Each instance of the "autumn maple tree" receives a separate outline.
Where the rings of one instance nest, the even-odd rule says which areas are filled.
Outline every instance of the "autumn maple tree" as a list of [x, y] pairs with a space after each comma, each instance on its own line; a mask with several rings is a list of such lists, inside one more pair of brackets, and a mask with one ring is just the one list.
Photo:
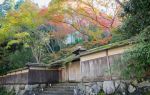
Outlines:
[[[33, 62], [40, 63], [47, 58], [49, 58], [48, 62], [47, 63], [53, 59], [55, 60], [58, 59], [63, 56], [69, 56], [72, 51], [75, 45], [76, 45], [80, 44], [88, 47], [89, 46], [96, 46], [95, 44], [101, 45], [106, 44], [111, 40], [111, 30], [115, 28], [119, 25], [120, 22], [117, 16], [118, 15], [118, 11], [120, 10], [117, 4], [115, 2], [113, 8], [112, 13], [105, 12], [101, 9], [98, 7], [105, 7], [106, 10], [110, 10], [108, 7], [110, 6], [108, 2], [109, 1], [103, 2], [100, 0], [51, 0], [48, 7], [39, 8], [38, 6], [29, 0], [27, 0], [21, 4], [16, 8], [12, 8], [14, 9], [7, 12], [7, 13], [4, 17], [0, 18], [1, 22], [0, 29], [0, 44], [4, 44], [5, 49], [13, 51], [11, 58], [11, 62], [16, 63], [13, 60], [17, 60], [17, 55], [21, 53], [27, 52], [29, 52], [30, 56], [35, 57], [31, 61]], [[19, 50], [23, 50], [23, 52], [22, 51], [20, 52]]]
[[[117, 27], [120, 23], [120, 22], [117, 16], [120, 9], [117, 3], [116, 2], [112, 2], [113, 5], [114, 3], [112, 13], [102, 12], [98, 6], [105, 7], [107, 11], [108, 7], [110, 7], [109, 2], [110, 1], [105, 2], [100, 1], [102, 0], [79, 0], [75, 1], [69, 0], [71, 1], [65, 0], [58, 0], [56, 1], [51, 1], [48, 8], [43, 8], [41, 12], [41, 15], [45, 17], [49, 22], [50, 24], [58, 27], [62, 26], [60, 31], [58, 34], [62, 35], [62, 34], [66, 35], [64, 34], [72, 33], [78, 31], [80, 35], [77, 36], [81, 36], [86, 42], [89, 38], [91, 38], [95, 41], [96, 40], [100, 40], [97, 42], [104, 43], [108, 43], [108, 42], [111, 38], [111, 34], [110, 32], [112, 29]], [[103, 35], [104, 33], [104, 36], [100, 36]], [[63, 31], [66, 30], [68, 31]]]

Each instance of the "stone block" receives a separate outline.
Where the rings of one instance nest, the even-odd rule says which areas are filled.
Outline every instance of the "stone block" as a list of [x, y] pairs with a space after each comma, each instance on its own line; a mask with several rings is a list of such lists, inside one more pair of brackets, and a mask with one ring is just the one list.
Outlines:
[[114, 93], [115, 90], [115, 86], [113, 81], [104, 81], [103, 84], [103, 90], [105, 93], [106, 94], [110, 94]]
[[131, 94], [132, 93], [137, 89], [132, 85], [130, 84], [128, 88], [128, 90]]
[[93, 84], [91, 87], [92, 91], [92, 93], [98, 94], [100, 90], [100, 88], [97, 84]]

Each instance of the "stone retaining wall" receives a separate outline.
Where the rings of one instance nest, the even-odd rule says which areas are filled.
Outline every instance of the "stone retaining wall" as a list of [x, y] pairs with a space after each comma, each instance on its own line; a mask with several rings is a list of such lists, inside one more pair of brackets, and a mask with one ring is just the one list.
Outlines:
[[[98, 95], [100, 93], [103, 95], [111, 95], [109, 94], [114, 95], [144, 95], [144, 93], [146, 93], [150, 92], [150, 82], [149, 80], [141, 82], [139, 82], [136, 80], [132, 81], [116, 80], [114, 81], [108, 81], [98, 82], [82, 83], [78, 84], [78, 86], [74, 91], [75, 94], [73, 95]], [[148, 94], [149, 95], [150, 95], [150, 93]]]

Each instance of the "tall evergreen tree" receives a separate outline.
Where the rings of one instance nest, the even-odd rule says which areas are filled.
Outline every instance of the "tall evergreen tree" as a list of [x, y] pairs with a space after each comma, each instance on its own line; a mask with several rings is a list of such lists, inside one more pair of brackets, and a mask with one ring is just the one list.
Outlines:
[[149, 9], [150, 4], [150, 0], [130, 0], [123, 6], [124, 8], [124, 13], [123, 22], [124, 22], [121, 28], [121, 30], [123, 34], [123, 35], [125, 38], [129, 38], [138, 34], [145, 28], [149, 25], [150, 25], [150, 7]]
[[137, 37], [135, 40], [137, 41], [137, 43], [132, 45], [134, 46], [128, 50], [123, 57], [124, 65], [127, 65], [125, 66], [121, 66], [125, 69], [121, 69], [123, 70], [123, 74], [127, 75], [129, 77], [144, 77], [148, 75], [150, 71], [150, 51], [150, 31], [150, 7], [149, 9], [150, 4], [150, 0], [130, 0], [123, 6], [124, 8], [124, 20], [123, 24], [121, 28], [122, 34], [125, 38], [130, 38], [134, 36], [138, 36]]

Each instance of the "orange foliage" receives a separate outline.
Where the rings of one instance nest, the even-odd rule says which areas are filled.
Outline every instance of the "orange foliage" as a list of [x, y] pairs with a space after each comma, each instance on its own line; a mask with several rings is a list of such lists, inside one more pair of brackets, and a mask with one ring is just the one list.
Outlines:
[[[51, 6], [50, 4], [49, 8], [43, 8], [39, 13], [40, 16], [45, 16], [46, 19], [47, 17], [47, 23], [50, 25], [55, 27], [54, 31], [52, 31], [52, 33], [55, 37], [59, 37], [60, 38], [64, 37], [69, 34], [75, 31], [75, 30], [79, 31], [81, 28], [85, 30], [83, 31], [86, 32], [80, 35], [82, 35], [86, 34], [88, 30], [88, 28], [90, 24], [98, 26], [98, 27], [104, 31], [111, 31], [111, 29], [116, 28], [119, 24], [120, 26], [120, 21], [118, 17], [117, 16], [117, 12], [113, 15], [109, 15], [103, 12], [102, 12], [97, 8], [93, 6], [93, 5], [86, 2], [85, 1], [87, 0], [76, 0], [78, 1], [70, 0], [63, 0], [61, 4], [58, 6], [63, 6], [63, 8], [67, 6], [68, 10], [64, 12], [65, 11], [60, 12], [61, 9], [56, 10], [56, 13], [52, 8], [52, 14], [51, 11], [49, 13], [49, 9]], [[99, 43], [101, 44], [105, 44], [109, 42], [111, 40], [111, 36], [103, 39], [100, 39]], [[71, 22], [69, 26], [69, 24], [65, 22], [66, 18], [68, 20], [72, 20], [72, 24]], [[101, 4], [106, 6], [108, 4]], [[55, 10], [55, 7], [54, 8]], [[118, 9], [119, 11], [119, 8]]]
[[87, 24], [88, 21], [90, 20], [92, 23], [99, 25], [99, 27], [103, 28], [101, 29], [106, 29], [106, 28], [110, 29], [111, 28], [115, 28], [119, 25], [120, 25], [119, 17], [118, 19], [117, 16], [115, 17], [105, 14], [107, 13], [103, 13], [99, 11], [98, 12], [97, 14], [96, 12], [93, 8], [92, 6], [85, 5], [84, 7], [82, 6], [83, 7], [78, 7], [77, 11], [78, 10], [79, 12], [80, 10], [84, 11], [78, 14], [85, 15], [85, 18], [89, 19], [88, 20], [86, 23], [85, 21], [83, 22]]
[[39, 16], [45, 16], [48, 12], [48, 8], [44, 7], [46, 8], [42, 8], [39, 12]]
[[62, 38], [69, 34], [70, 33], [71, 33], [75, 30], [67, 24], [63, 23], [62, 21], [64, 20], [64, 16], [60, 14], [61, 15], [55, 14], [52, 15], [52, 16], [48, 14], [48, 8], [44, 8], [40, 10], [39, 15], [40, 16], [42, 16], [48, 19], [47, 20], [46, 22], [47, 24], [52, 26], [56, 28], [52, 31], [50, 31], [52, 35], [53, 35], [57, 38]]
[[64, 23], [58, 22], [49, 21], [48, 24], [55, 27], [56, 29], [52, 32], [52, 36], [53, 35], [58, 38], [61, 38], [66, 36], [74, 31], [74, 29], [68, 25]]

